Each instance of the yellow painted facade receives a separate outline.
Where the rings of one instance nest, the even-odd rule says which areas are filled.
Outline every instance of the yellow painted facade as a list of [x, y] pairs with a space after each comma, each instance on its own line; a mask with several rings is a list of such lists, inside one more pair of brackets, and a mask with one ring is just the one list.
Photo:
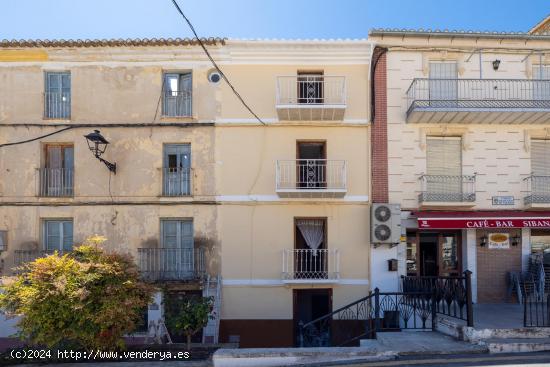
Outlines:
[[[195, 247], [204, 248], [207, 254], [206, 269], [211, 277], [222, 276], [220, 341], [242, 333], [232, 320], [246, 327], [246, 320], [284, 320], [285, 335], [277, 343], [291, 345], [294, 309], [293, 292], [297, 289], [331, 289], [331, 308], [335, 309], [367, 294], [369, 290], [370, 142], [369, 114], [370, 94], [369, 80], [371, 44], [367, 41], [249, 41], [229, 40], [222, 44], [208, 46], [214, 57], [239, 92], [264, 124], [256, 120], [241, 104], [225, 82], [212, 83], [207, 79], [213, 68], [198, 46], [78, 47], [4, 49], [0, 50], [0, 144], [20, 141], [52, 133], [68, 126], [72, 129], [27, 143], [0, 148], [0, 230], [7, 234], [7, 249], [1, 253], [3, 275], [11, 275], [17, 251], [44, 249], [44, 220], [72, 218], [74, 243], [79, 243], [92, 234], [101, 234], [109, 238], [105, 245], [108, 250], [129, 253], [139, 259], [138, 249], [162, 247], [161, 219], [192, 219]], [[279, 118], [277, 108], [278, 76], [296, 76], [298, 72], [313, 72], [345, 79], [343, 118], [330, 120], [284, 120]], [[297, 159], [297, 141], [324, 141], [326, 160], [345, 161], [345, 192], [332, 197], [309, 197], [295, 192], [293, 197], [283, 197], [277, 191], [276, 161]], [[319, 279], [290, 283], [283, 281], [283, 251], [295, 249], [295, 218], [326, 218], [326, 249], [339, 251], [338, 279], [329, 282]], [[44, 147], [48, 144], [72, 144], [74, 148], [74, 195], [66, 197], [42, 197], [40, 171], [45, 165]], [[191, 195], [176, 197], [163, 195], [163, 150], [167, 144], [191, 144]], [[164, 73], [192, 73], [192, 114], [187, 117], [163, 117], [161, 95]], [[45, 72], [70, 72], [70, 117], [63, 119], [45, 119]], [[90, 153], [83, 135], [97, 128], [110, 143], [102, 158], [117, 164], [116, 176]]]

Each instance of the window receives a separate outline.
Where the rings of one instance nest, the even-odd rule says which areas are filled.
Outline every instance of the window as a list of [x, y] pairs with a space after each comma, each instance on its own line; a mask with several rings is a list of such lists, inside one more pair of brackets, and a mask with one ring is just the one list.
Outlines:
[[164, 73], [163, 90], [163, 99], [162, 112], [163, 116], [172, 117], [188, 117], [192, 116], [192, 73]]
[[194, 274], [195, 263], [194, 258], [193, 225], [192, 220], [168, 219], [163, 219], [161, 222], [161, 245], [163, 249], [162, 264], [166, 276], [172, 279], [178, 279], [190, 277]]
[[72, 145], [50, 144], [44, 145], [44, 165], [40, 172], [40, 195], [53, 197], [68, 196], [73, 196], [74, 160], [74, 149]]
[[44, 220], [44, 246], [46, 251], [71, 251], [73, 247], [73, 223], [72, 219], [62, 219], [58, 220]]
[[323, 71], [298, 71], [298, 103], [311, 104], [322, 104], [324, 100], [323, 98], [324, 92], [323, 88], [324, 86], [324, 80]]
[[191, 194], [191, 183], [190, 179], [191, 173], [191, 144], [168, 144], [164, 146], [163, 171], [163, 195], [168, 196], [183, 196]]
[[429, 98], [431, 106], [448, 106], [450, 101], [456, 101], [458, 97], [458, 80], [457, 66], [456, 62], [429, 62]]
[[5, 230], [0, 230], [0, 252], [8, 250], [7, 249], [7, 243], [8, 245], [7, 238], [7, 231]]
[[461, 137], [427, 137], [427, 169], [426, 188], [428, 193], [453, 194], [458, 194], [462, 192], [462, 172], [461, 149]]
[[44, 113], [44, 118], [55, 119], [69, 119], [71, 115], [71, 97], [70, 72], [46, 72], [45, 76]]
[[533, 98], [535, 101], [540, 100], [550, 100], [550, 66], [546, 65], [533, 65], [533, 79], [535, 80], [533, 83]]
[[550, 157], [550, 140], [536, 139], [531, 139], [531, 171], [534, 176], [550, 176], [550, 160], [547, 158]]

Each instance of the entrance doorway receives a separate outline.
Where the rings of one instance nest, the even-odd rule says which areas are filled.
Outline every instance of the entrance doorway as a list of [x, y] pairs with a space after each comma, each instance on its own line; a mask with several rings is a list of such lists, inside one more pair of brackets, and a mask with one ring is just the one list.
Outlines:
[[[294, 334], [294, 344], [298, 346], [299, 341], [300, 321], [304, 324], [330, 313], [332, 310], [332, 289], [295, 289], [293, 292], [293, 312]], [[330, 346], [330, 325], [326, 323], [326, 328], [317, 333], [318, 337], [317, 340], [307, 340], [308, 344], [303, 346]]]
[[460, 232], [411, 232], [407, 233], [407, 275], [412, 276], [459, 276], [462, 270], [461, 257], [461, 239]]

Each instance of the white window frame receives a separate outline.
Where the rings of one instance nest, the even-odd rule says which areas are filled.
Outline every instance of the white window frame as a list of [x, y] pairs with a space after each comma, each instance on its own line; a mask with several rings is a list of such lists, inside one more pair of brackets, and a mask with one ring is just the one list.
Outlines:
[[[47, 218], [42, 220], [43, 243], [42, 243], [44, 251], [51, 250], [65, 251], [63, 247], [63, 240], [65, 236], [63, 232], [63, 222], [71, 222], [73, 231], [71, 237], [75, 238], [74, 237], [74, 222], [73, 218]], [[60, 237], [59, 243], [57, 248], [50, 249], [47, 245], [48, 243], [48, 239], [47, 224], [50, 222], [58, 222], [59, 228]], [[71, 243], [71, 250], [73, 246], [73, 243]]]

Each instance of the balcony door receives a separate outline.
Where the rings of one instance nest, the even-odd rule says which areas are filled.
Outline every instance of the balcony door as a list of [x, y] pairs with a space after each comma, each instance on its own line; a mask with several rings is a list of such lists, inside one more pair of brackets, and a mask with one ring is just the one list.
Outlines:
[[168, 144], [164, 146], [163, 172], [164, 176], [163, 191], [163, 195], [168, 196], [183, 196], [191, 194], [191, 186], [190, 182], [191, 168], [191, 144]]
[[160, 259], [161, 270], [167, 279], [185, 279], [194, 276], [194, 253], [193, 230], [193, 224], [192, 220], [183, 220], [163, 219], [161, 222], [161, 245], [162, 249]]
[[456, 104], [458, 97], [458, 75], [456, 62], [429, 62], [429, 95], [430, 105], [433, 107], [447, 107], [453, 103]]
[[324, 80], [323, 71], [299, 71], [297, 80], [298, 82], [297, 90], [298, 98], [298, 103], [303, 104], [322, 104], [324, 101]]
[[550, 66], [544, 65], [542, 67], [539, 65], [533, 65], [533, 79], [535, 80], [533, 84], [533, 97], [534, 101], [550, 101]]
[[192, 116], [192, 73], [166, 73], [164, 76], [164, 82], [163, 107], [162, 111], [164, 116], [173, 117], [187, 117]]
[[324, 279], [328, 278], [328, 255], [326, 239], [326, 218], [295, 218], [294, 274], [294, 279]]
[[74, 156], [74, 149], [72, 145], [62, 145], [46, 144], [44, 148], [45, 157], [44, 162], [44, 167], [41, 171], [41, 196], [52, 196], [56, 197], [63, 196], [73, 196], [73, 178]]
[[297, 156], [296, 171], [297, 178], [296, 180], [297, 188], [308, 189], [323, 188], [327, 187], [326, 168], [326, 142], [322, 141], [315, 142], [310, 141], [306, 142], [297, 142]]
[[545, 202], [550, 200], [550, 140], [538, 139], [531, 139], [531, 173], [532, 173], [530, 190], [534, 200], [544, 201]]
[[427, 137], [426, 146], [426, 163], [427, 167], [426, 186], [426, 195], [433, 201], [462, 201], [462, 193], [463, 189], [461, 149], [462, 145], [462, 141], [460, 137]]

